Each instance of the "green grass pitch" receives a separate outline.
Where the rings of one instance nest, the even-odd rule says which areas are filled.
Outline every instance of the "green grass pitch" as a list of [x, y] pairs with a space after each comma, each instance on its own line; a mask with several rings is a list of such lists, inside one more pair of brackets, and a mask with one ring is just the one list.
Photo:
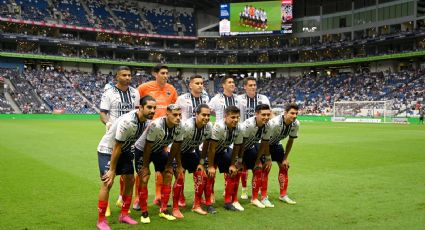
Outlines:
[[[111, 197], [112, 216], [108, 219], [113, 229], [266, 229], [423, 229], [425, 219], [425, 126], [413, 125], [323, 123], [303, 122], [297, 139], [290, 157], [291, 167], [290, 174], [289, 195], [299, 203], [293, 206], [278, 202], [277, 169], [275, 164], [270, 176], [270, 198], [277, 207], [270, 209], [259, 209], [252, 206], [246, 201], [240, 201], [246, 210], [240, 213], [229, 213], [222, 208], [223, 176], [218, 174], [216, 185], [218, 215], [200, 216], [189, 211], [193, 195], [192, 178], [187, 175], [185, 192], [189, 207], [182, 209], [185, 219], [169, 222], [157, 217], [158, 209], [151, 204], [154, 192], [153, 178], [149, 186], [149, 205], [152, 223], [147, 226], [130, 226], [118, 223], [117, 218], [119, 211], [114, 205], [118, 190], [118, 183], [115, 183]], [[94, 229], [97, 218], [97, 199], [99, 184], [96, 148], [105, 128], [96, 120], [10, 120], [0, 120], [0, 229]], [[138, 221], [139, 213], [133, 210], [131, 214]]]
[[281, 5], [280, 1], [265, 1], [267, 2], [237, 3], [232, 3], [230, 7], [231, 32], [258, 32], [258, 30], [254, 28], [242, 25], [240, 25], [239, 20], [239, 16], [240, 12], [244, 10], [244, 8], [247, 4], [252, 6], [258, 9], [259, 8], [266, 10], [268, 21], [268, 26], [267, 31], [276, 31], [274, 30], [281, 31]]

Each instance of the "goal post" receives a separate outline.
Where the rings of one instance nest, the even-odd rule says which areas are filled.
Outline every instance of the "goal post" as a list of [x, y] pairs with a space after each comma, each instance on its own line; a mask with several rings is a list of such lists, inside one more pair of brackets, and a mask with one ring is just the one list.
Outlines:
[[333, 110], [333, 116], [332, 121], [337, 122], [354, 122], [377, 123], [393, 123], [394, 112], [392, 109], [392, 101], [339, 101], [334, 103]]

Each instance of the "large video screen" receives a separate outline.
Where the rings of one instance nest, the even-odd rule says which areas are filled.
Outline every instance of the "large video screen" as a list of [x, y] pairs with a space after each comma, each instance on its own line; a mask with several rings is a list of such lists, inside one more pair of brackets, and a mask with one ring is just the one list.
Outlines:
[[241, 35], [264, 34], [283, 34], [292, 33], [293, 7], [293, 0], [282, 0], [278, 1], [250, 2], [220, 4], [220, 15], [219, 32], [221, 36]]

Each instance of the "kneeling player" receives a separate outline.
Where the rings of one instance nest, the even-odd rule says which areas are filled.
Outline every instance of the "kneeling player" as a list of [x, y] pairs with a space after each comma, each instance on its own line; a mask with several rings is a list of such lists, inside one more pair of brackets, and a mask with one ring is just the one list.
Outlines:
[[[214, 184], [216, 169], [217, 165], [221, 173], [224, 173], [225, 181], [225, 203], [224, 207], [226, 210], [237, 211], [242, 211], [244, 210], [237, 200], [237, 194], [238, 184], [240, 177], [240, 171], [242, 167], [242, 144], [243, 140], [242, 133], [242, 129], [239, 123], [240, 115], [240, 110], [235, 106], [228, 106], [224, 111], [224, 120], [215, 123], [213, 129], [211, 139], [208, 148], [208, 176], [206, 192], [205, 196], [207, 208], [209, 213], [216, 213], [215, 209], [212, 205], [211, 201], [212, 185]], [[233, 150], [230, 148], [231, 144], [235, 144]], [[236, 156], [238, 156], [238, 163], [236, 163]]]
[[[244, 167], [253, 171], [252, 186], [252, 198], [251, 203], [259, 208], [274, 207], [268, 199], [267, 197], [262, 197], [261, 202], [258, 199], [259, 188], [262, 187], [263, 177], [263, 170], [265, 175], [267, 175], [271, 165], [269, 160], [262, 167], [261, 160], [261, 156], [268, 153], [270, 134], [270, 127], [267, 122], [270, 120], [271, 112], [270, 106], [266, 104], [260, 104], [255, 107], [255, 116], [248, 119], [243, 123], [244, 149], [243, 159]], [[261, 139], [261, 144], [258, 143]]]
[[[188, 170], [189, 173], [193, 173], [195, 192], [194, 201], [192, 211], [204, 215], [208, 213], [202, 209], [200, 203], [206, 186], [207, 176], [204, 167], [204, 159], [206, 158], [206, 154], [212, 130], [212, 125], [210, 122], [210, 110], [207, 104], [200, 104], [195, 110], [196, 116], [187, 120], [183, 124], [183, 141], [181, 145], [181, 160], [177, 158], [177, 165], [180, 165], [179, 161], [182, 161], [183, 170], [176, 170], [181, 171]], [[179, 209], [179, 203], [184, 185], [184, 174], [176, 174], [176, 178], [173, 189], [173, 215], [177, 218], [184, 218]], [[204, 147], [201, 154], [199, 150], [199, 146], [203, 143]]]
[[[286, 106], [285, 109], [284, 114], [271, 119], [269, 123], [271, 130], [269, 146], [272, 160], [277, 162], [279, 169], [278, 179], [280, 188], [280, 195], [279, 200], [280, 200], [289, 204], [296, 204], [296, 202], [291, 199], [287, 196], [288, 178], [288, 174], [289, 164], [288, 157], [292, 147], [295, 138], [297, 138], [298, 131], [300, 124], [298, 120], [296, 120], [298, 113], [299, 108], [297, 104], [291, 103]], [[262, 186], [262, 193], [263, 197], [267, 195], [267, 183]], [[285, 150], [280, 142], [280, 141], [284, 139], [289, 136]]]
[[[180, 124], [182, 115], [180, 107], [174, 104], [172, 104], [168, 106], [167, 105], [166, 116], [158, 118], [152, 122], [135, 144], [135, 163], [140, 178], [139, 195], [139, 200], [142, 214], [141, 219], [141, 223], [150, 223], [150, 219], [148, 213], [147, 204], [148, 192], [147, 187], [150, 174], [149, 163], [153, 162], [156, 172], [161, 172], [163, 176], [163, 182], [161, 188], [160, 212], [159, 216], [168, 220], [175, 220], [176, 218], [166, 209], [171, 191], [171, 183], [173, 174], [172, 161], [180, 152], [180, 145], [182, 141], [182, 129]], [[171, 149], [171, 155], [166, 150], [167, 146], [174, 142], [174, 144]]]
[[99, 194], [98, 209], [99, 210], [98, 217], [97, 227], [102, 230], [106, 230], [110, 228], [105, 218], [105, 214], [108, 204], [109, 192], [113, 184], [116, 175], [122, 175], [124, 183], [123, 196], [123, 204], [119, 221], [123, 223], [132, 224], [138, 224], [128, 214], [131, 202], [132, 194], [132, 190], [134, 182], [134, 170], [132, 162], [133, 158], [132, 146], [144, 130], [148, 123], [148, 119], [152, 119], [154, 115], [156, 107], [155, 99], [149, 96], [146, 96], [140, 99], [140, 105], [139, 109], [130, 112], [118, 118], [103, 137], [98, 146], [98, 160], [100, 173], [102, 182]]

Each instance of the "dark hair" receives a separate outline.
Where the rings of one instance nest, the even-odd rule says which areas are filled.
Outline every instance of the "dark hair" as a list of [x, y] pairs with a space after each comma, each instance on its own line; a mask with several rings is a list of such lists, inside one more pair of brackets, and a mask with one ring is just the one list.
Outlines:
[[262, 110], [270, 110], [270, 106], [267, 104], [260, 104], [255, 107], [255, 112], [257, 113], [261, 111]]
[[152, 71], [156, 73], [157, 73], [162, 69], [167, 69], [168, 71], [168, 66], [167, 66], [163, 64], [158, 64], [154, 66]]
[[181, 107], [179, 105], [175, 104], [171, 104], [167, 106], [167, 111], [171, 112], [173, 110], [181, 110]]
[[191, 81], [198, 78], [202, 79], [204, 78], [200, 75], [194, 75], [190, 77], [190, 81]]
[[226, 115], [232, 113], [240, 113], [240, 109], [238, 107], [231, 105], [232, 106], [228, 106], [227, 109], [226, 107], [224, 111]]
[[221, 80], [221, 84], [224, 84], [225, 83], [227, 79], [233, 79], [235, 78], [231, 75], [228, 75], [224, 76]]
[[201, 104], [197, 106], [195, 110], [196, 115], [197, 114], [200, 114], [202, 109], [204, 108], [209, 109], [210, 109], [208, 105], [206, 104]]
[[243, 83], [243, 84], [245, 87], [248, 83], [248, 81], [255, 81], [256, 83], [256, 79], [254, 77], [250, 76], [251, 77], [244, 78]]
[[285, 112], [287, 112], [292, 109], [299, 110], [299, 106], [295, 103], [290, 103], [286, 105], [285, 108]]
[[148, 101], [156, 101], [152, 96], [148, 95], [141, 97], [139, 103], [140, 101], [140, 106], [143, 107], [147, 104]]
[[131, 69], [127, 66], [119, 66], [116, 70], [116, 76], [118, 76], [118, 73], [121, 71], [125, 71], [123, 70], [127, 71], [130, 71], [131, 73]]

